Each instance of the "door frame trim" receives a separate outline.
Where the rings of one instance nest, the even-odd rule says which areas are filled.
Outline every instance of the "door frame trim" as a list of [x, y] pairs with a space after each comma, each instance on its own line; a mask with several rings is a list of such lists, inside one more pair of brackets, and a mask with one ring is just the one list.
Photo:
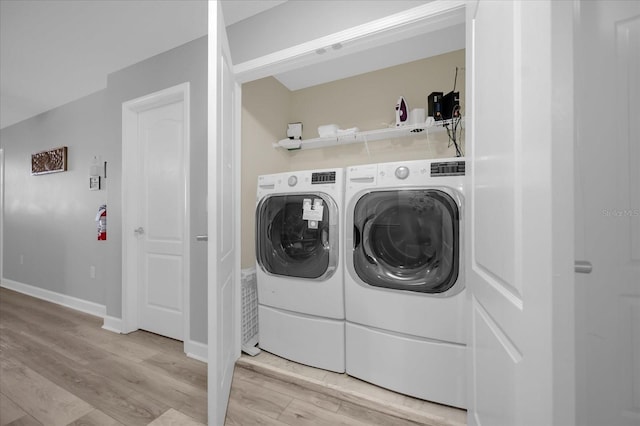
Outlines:
[[0, 147], [0, 284], [2, 284], [4, 269], [3, 259], [4, 255], [4, 189], [5, 184], [4, 179], [4, 149]]
[[122, 103], [122, 266], [122, 332], [126, 334], [139, 329], [138, 293], [139, 289], [137, 276], [139, 263], [136, 239], [132, 230], [138, 226], [136, 218], [139, 217], [138, 197], [132, 182], [136, 179], [134, 168], [140, 159], [137, 148], [138, 132], [138, 114], [147, 110], [183, 100], [184, 128], [184, 188], [185, 192], [184, 207], [184, 245], [183, 258], [184, 262], [183, 275], [183, 342], [186, 346], [190, 341], [190, 186], [190, 83], [187, 82]]

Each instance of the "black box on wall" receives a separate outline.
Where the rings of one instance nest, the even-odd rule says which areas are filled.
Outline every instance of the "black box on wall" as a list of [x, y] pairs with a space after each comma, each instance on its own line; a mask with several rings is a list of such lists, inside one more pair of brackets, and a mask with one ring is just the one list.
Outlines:
[[443, 96], [441, 101], [442, 115], [442, 119], [446, 120], [455, 117], [459, 117], [459, 92], [450, 92]]
[[434, 119], [438, 120], [442, 119], [442, 115], [441, 102], [443, 96], [443, 92], [432, 92], [428, 97], [427, 104], [428, 116], [434, 117]]

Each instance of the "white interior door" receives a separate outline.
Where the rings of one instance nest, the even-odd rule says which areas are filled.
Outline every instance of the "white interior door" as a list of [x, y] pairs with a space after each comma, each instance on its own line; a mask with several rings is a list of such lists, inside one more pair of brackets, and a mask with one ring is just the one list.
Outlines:
[[[578, 8], [576, 69], [577, 107], [576, 180], [576, 251], [578, 259], [590, 261], [594, 270], [589, 274], [576, 274], [576, 288], [580, 309], [577, 314], [578, 358], [578, 425], [632, 426], [640, 424], [640, 83], [640, 1], [581, 1]], [[610, 114], [602, 104], [603, 95], [610, 100]]]
[[135, 232], [139, 243], [139, 328], [179, 340], [183, 340], [184, 271], [189, 265], [184, 263], [185, 241], [185, 169], [184, 165], [185, 143], [184, 102], [180, 100], [140, 112], [138, 116], [138, 140], [141, 153], [139, 167], [140, 223]]
[[208, 61], [209, 65], [208, 138], [208, 225], [209, 232], [208, 253], [208, 373], [209, 425], [223, 425], [225, 418], [235, 363], [240, 354], [240, 322], [239, 311], [240, 274], [239, 259], [237, 255], [239, 242], [238, 222], [239, 216], [239, 142], [240, 90], [234, 79], [226, 33], [220, 2], [209, 1], [209, 45]]
[[123, 250], [123, 313], [122, 331], [126, 333], [139, 329], [143, 329], [179, 340], [188, 340], [189, 336], [189, 174], [189, 84], [185, 83], [127, 102], [123, 104], [123, 124], [122, 177], [123, 197], [122, 238]]
[[[470, 297], [469, 381], [468, 420], [471, 425], [538, 425], [571, 424], [557, 422], [557, 395], [554, 362], [557, 340], [571, 341], [572, 334], [556, 336], [555, 324], [562, 323], [565, 312], [555, 309], [556, 302], [572, 317], [572, 300], [559, 296], [554, 287], [572, 288], [573, 282], [573, 254], [567, 242], [573, 242], [572, 210], [556, 207], [572, 199], [572, 183], [571, 142], [560, 143], [557, 133], [565, 126], [572, 126], [570, 102], [555, 98], [555, 66], [561, 66], [564, 59], [571, 60], [572, 52], [562, 37], [555, 38], [554, 7], [571, 8], [571, 3], [544, 1], [480, 1], [469, 3], [467, 13], [467, 88], [467, 110], [470, 120], [468, 154], [471, 180], [467, 200], [470, 205], [467, 287]], [[570, 107], [562, 118], [553, 115], [563, 107]]]

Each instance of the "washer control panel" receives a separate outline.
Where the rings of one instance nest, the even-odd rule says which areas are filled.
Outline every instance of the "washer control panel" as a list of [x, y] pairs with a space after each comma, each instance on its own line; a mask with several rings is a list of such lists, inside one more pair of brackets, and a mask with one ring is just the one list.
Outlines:
[[330, 171], [328, 172], [316, 172], [312, 173], [312, 177], [311, 184], [332, 184], [336, 182], [336, 171]]

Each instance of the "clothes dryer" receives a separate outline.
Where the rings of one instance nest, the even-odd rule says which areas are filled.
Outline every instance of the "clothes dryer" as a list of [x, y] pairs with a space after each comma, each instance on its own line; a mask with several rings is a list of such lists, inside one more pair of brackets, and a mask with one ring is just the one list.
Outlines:
[[296, 362], [337, 372], [345, 372], [345, 356], [344, 301], [342, 244], [342, 208], [344, 189], [344, 169], [326, 169], [291, 172], [260, 176], [258, 182], [256, 217], [256, 244], [259, 332], [259, 344], [262, 349]]
[[466, 407], [465, 313], [466, 309], [464, 274], [465, 212], [464, 200], [465, 162], [462, 158], [449, 159], [409, 161], [347, 167], [346, 172], [345, 207], [345, 236], [346, 372], [353, 376], [392, 390], [419, 398], [462, 408]]

